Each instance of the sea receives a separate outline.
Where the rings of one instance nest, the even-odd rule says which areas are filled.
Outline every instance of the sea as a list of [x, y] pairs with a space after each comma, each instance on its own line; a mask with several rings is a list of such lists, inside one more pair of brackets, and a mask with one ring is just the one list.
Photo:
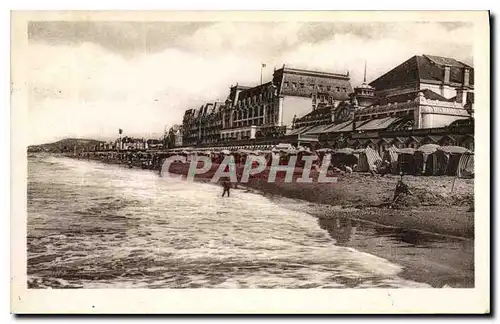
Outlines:
[[231, 197], [221, 197], [222, 187], [215, 185], [163, 177], [151, 170], [131, 169], [118, 165], [46, 155], [28, 157], [28, 193], [27, 264], [29, 288], [285, 288], [382, 288], [431, 287], [428, 283], [410, 280], [401, 276], [405, 266], [349, 246], [334, 236], [328, 226], [309, 214], [290, 208], [266, 196], [243, 189], [231, 190]]

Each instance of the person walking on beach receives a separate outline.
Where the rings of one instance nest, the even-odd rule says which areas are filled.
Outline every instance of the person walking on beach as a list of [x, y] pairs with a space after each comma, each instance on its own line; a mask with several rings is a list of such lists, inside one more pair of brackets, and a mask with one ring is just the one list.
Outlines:
[[223, 190], [222, 197], [224, 197], [227, 191], [227, 196], [230, 197], [230, 193], [231, 183], [229, 178], [224, 178], [222, 181]]

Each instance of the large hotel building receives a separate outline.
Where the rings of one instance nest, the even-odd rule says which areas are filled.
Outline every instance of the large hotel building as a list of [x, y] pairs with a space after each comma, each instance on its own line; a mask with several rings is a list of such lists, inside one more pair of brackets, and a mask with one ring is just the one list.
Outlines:
[[[468, 65], [451, 58], [427, 55], [416, 55], [369, 83], [366, 82], [366, 65], [364, 83], [352, 89], [349, 74], [343, 74], [297, 69], [284, 66], [275, 70], [271, 81], [254, 87], [239, 85], [231, 86], [227, 99], [223, 102], [208, 103], [197, 109], [188, 109], [185, 113], [181, 129], [183, 146], [230, 146], [235, 143], [270, 143], [278, 140], [295, 143], [322, 142], [328, 146], [357, 148], [370, 146], [383, 151], [389, 144], [401, 147], [413, 147], [428, 142], [469, 146], [473, 145], [473, 135], [471, 118], [473, 110], [474, 70]], [[467, 125], [466, 129], [462, 128], [460, 137], [449, 135], [459, 128], [447, 129], [455, 125]]]

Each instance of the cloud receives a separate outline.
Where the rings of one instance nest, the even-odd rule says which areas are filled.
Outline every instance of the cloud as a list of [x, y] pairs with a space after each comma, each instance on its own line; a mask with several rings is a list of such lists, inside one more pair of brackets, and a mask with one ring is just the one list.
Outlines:
[[30, 41], [35, 42], [41, 42], [54, 45], [77, 45], [88, 42], [97, 44], [111, 51], [119, 53], [123, 55], [130, 55], [160, 51], [169, 46], [173, 46], [185, 36], [193, 33], [198, 29], [211, 24], [210, 22], [120, 22], [116, 21], [104, 22], [89, 22], [83, 21], [79, 22], [63, 21], [33, 21], [28, 24], [28, 36]]
[[461, 24], [447, 25], [434, 23], [360, 24], [334, 23], [264, 23], [244, 22], [231, 24], [227, 22], [207, 23], [149, 23], [139, 29], [138, 23], [67, 23], [56, 22], [31, 25], [29, 50], [30, 128], [31, 142], [40, 143], [68, 136], [110, 138], [116, 136], [117, 129], [122, 127], [127, 135], [140, 136], [160, 136], [165, 126], [180, 123], [186, 108], [198, 108], [201, 104], [218, 99], [222, 101], [227, 97], [229, 86], [236, 83], [254, 85], [259, 83], [261, 62], [267, 63], [263, 80], [271, 79], [273, 67], [289, 66], [336, 72], [350, 71], [352, 85], [362, 82], [364, 61], [368, 62], [368, 82], [416, 54], [444, 55], [471, 63], [473, 38], [470, 26]]

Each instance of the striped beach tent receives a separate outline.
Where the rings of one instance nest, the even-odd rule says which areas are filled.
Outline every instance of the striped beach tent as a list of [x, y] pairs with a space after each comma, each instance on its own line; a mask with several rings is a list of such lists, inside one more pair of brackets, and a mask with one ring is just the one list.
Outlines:
[[357, 165], [356, 171], [363, 172], [369, 172], [372, 167], [373, 166], [378, 167], [382, 161], [382, 160], [378, 152], [370, 147], [367, 147], [359, 152], [358, 164]]
[[398, 169], [398, 157], [397, 150], [398, 150], [393, 144], [392, 146], [386, 149], [382, 157], [382, 163], [386, 161], [390, 163], [390, 165], [391, 173], [396, 174]]
[[470, 178], [474, 177], [474, 153], [472, 152], [467, 152], [461, 155], [460, 159], [459, 164], [457, 168], [457, 177], [462, 178]]

